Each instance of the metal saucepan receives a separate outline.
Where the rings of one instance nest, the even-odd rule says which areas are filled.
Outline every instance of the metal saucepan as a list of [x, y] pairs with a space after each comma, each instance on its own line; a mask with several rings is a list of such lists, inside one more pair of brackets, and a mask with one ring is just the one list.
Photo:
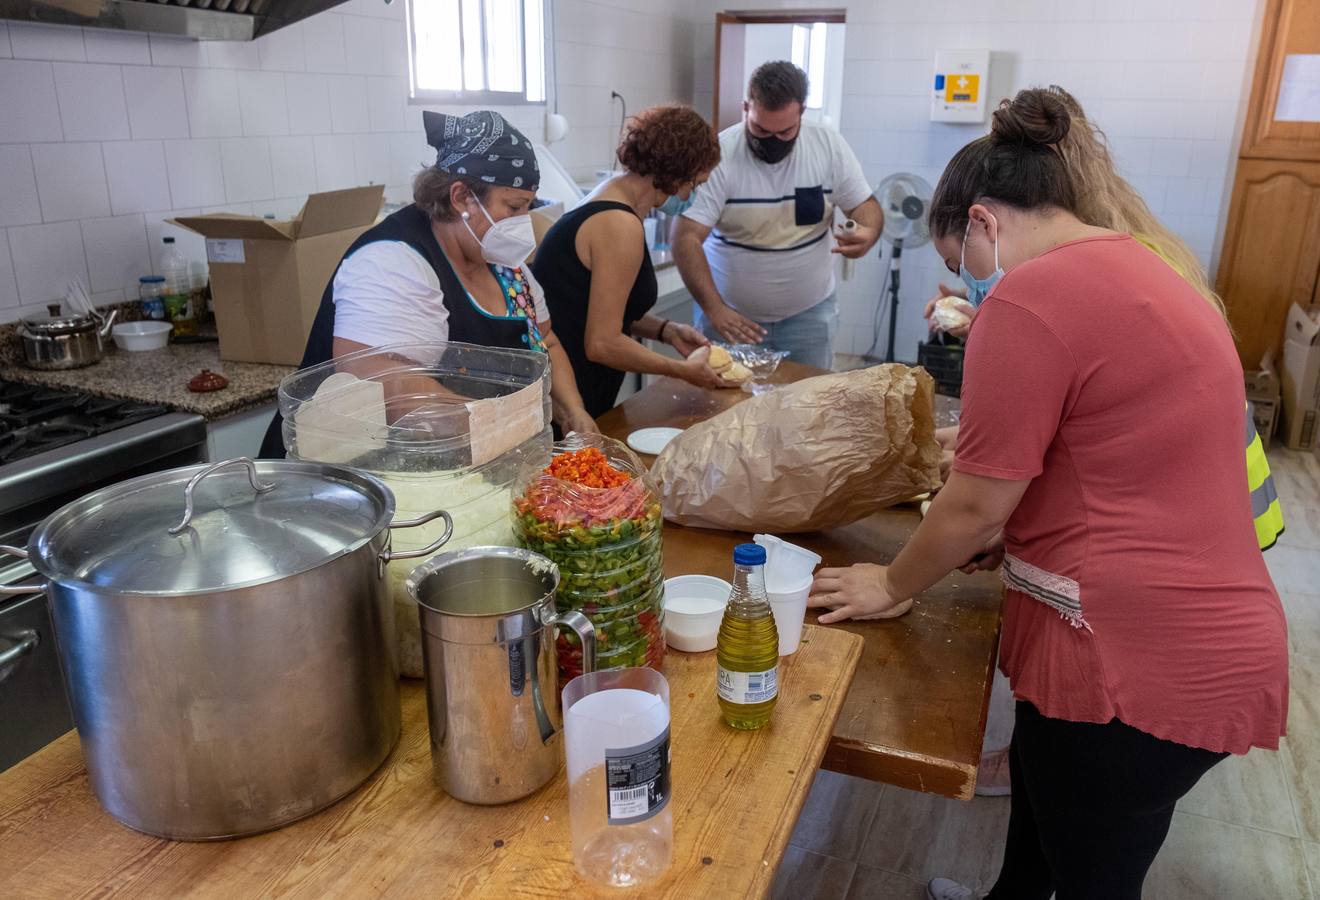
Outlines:
[[[398, 739], [401, 725], [391, 606], [383, 572], [390, 559], [431, 556], [449, 539], [453, 522], [443, 510], [393, 525], [394, 497], [382, 482], [355, 469], [305, 461], [254, 461], [245, 458], [154, 473], [102, 489], [53, 513], [33, 532], [26, 550], [5, 547], [2, 552], [29, 558], [45, 584], [0, 588], [0, 595], [45, 590], [49, 595], [64, 674], [93, 790], [110, 815], [138, 830], [174, 839], [220, 839], [272, 829], [317, 811], [353, 790], [379, 766]], [[406, 553], [390, 551], [390, 530], [417, 526], [437, 517], [448, 525], [443, 535], [427, 547]]]
[[109, 335], [119, 311], [115, 310], [105, 317], [95, 314], [60, 315], [58, 304], [51, 304], [50, 315], [28, 317], [21, 320], [19, 332], [27, 366], [38, 370], [58, 370], [78, 368], [94, 364], [102, 358], [105, 340]]

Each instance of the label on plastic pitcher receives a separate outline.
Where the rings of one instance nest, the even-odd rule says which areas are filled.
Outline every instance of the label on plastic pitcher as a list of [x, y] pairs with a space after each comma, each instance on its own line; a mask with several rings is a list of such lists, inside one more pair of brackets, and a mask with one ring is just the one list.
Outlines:
[[663, 732], [651, 741], [635, 747], [620, 749], [605, 749], [605, 763], [607, 786], [607, 821], [612, 825], [637, 823], [650, 818], [663, 810], [670, 798], [670, 731], [667, 725]]
[[718, 669], [718, 690], [720, 698], [733, 703], [751, 705], [769, 701], [777, 696], [777, 666], [762, 672], [745, 672], [728, 670], [721, 666]]

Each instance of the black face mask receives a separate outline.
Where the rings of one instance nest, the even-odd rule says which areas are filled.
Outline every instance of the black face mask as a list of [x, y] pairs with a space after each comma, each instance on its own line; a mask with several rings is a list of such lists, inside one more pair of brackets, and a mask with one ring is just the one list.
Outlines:
[[765, 137], [758, 137], [747, 131], [747, 139], [749, 148], [756, 157], [769, 164], [775, 164], [783, 160], [791, 153], [797, 138], [785, 140], [772, 135]]

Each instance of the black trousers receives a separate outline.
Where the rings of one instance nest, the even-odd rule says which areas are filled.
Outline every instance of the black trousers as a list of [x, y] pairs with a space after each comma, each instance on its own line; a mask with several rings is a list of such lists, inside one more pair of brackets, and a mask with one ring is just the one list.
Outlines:
[[987, 900], [1063, 900], [1140, 900], [1144, 879], [1168, 833], [1176, 802], [1211, 768], [1228, 755], [1161, 740], [1114, 719], [1106, 724], [1079, 723], [1044, 717], [1031, 703], [1019, 701], [1010, 749], [1011, 811], [1003, 867]]

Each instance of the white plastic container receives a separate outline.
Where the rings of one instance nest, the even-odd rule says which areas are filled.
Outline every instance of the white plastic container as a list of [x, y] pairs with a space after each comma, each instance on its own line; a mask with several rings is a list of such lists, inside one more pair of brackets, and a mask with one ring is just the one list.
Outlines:
[[772, 535], [760, 534], [754, 536], [755, 542], [766, 549], [767, 557], [765, 576], [767, 591], [781, 593], [791, 590], [805, 579], [809, 579], [823, 559], [820, 555]]
[[665, 620], [666, 642], [669, 647], [686, 652], [704, 652], [715, 648], [723, 613], [731, 593], [731, 584], [716, 577], [701, 575], [687, 575], [668, 579], [665, 583]]
[[807, 602], [814, 579], [810, 575], [793, 587], [783, 590], [766, 589], [774, 617], [779, 639], [779, 655], [784, 656], [794, 653], [799, 647], [804, 624]]
[[172, 328], [171, 323], [158, 321], [138, 321], [116, 324], [112, 330], [112, 336], [115, 343], [122, 350], [136, 352], [163, 349], [167, 344]]

